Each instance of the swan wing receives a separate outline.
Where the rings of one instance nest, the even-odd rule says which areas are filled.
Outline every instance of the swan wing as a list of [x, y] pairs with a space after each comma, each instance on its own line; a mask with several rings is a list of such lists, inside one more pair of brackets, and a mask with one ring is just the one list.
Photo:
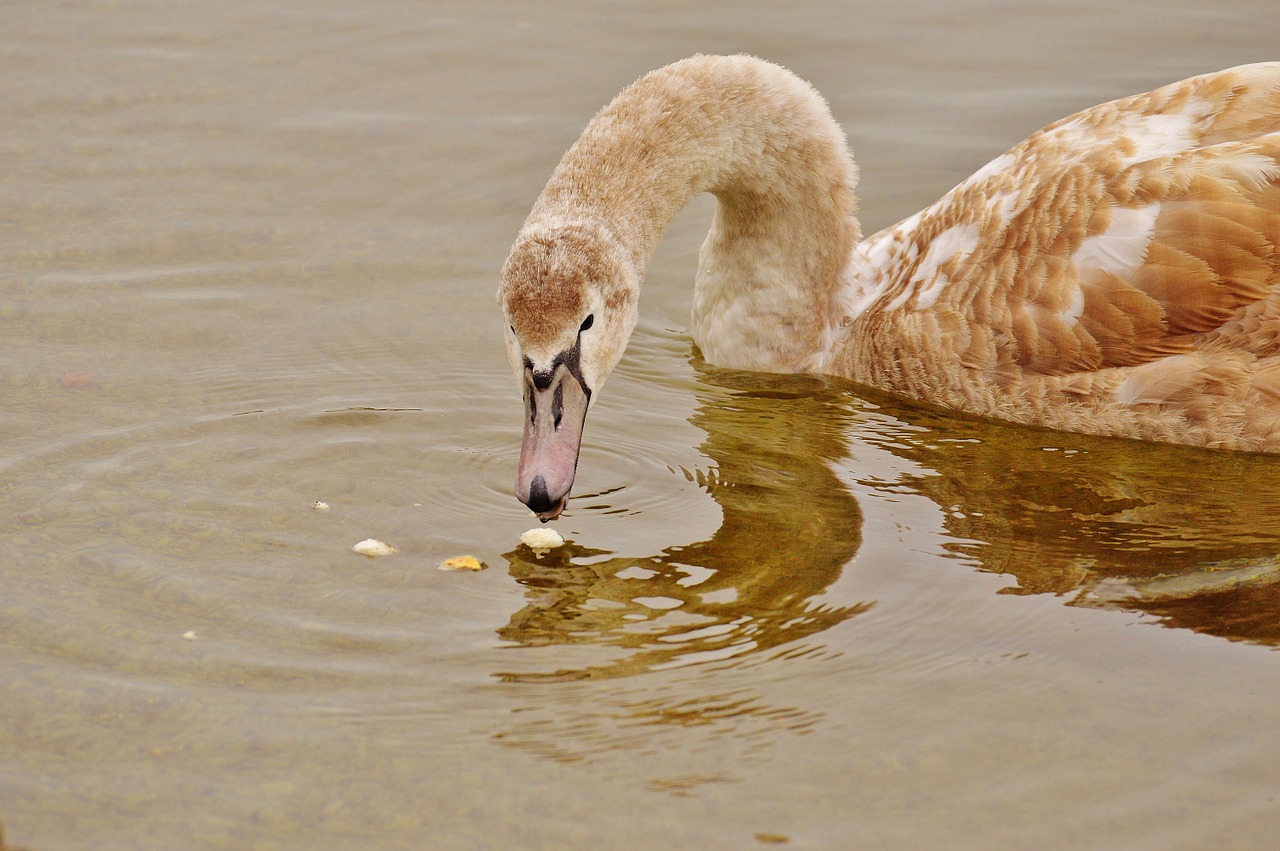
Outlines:
[[[950, 335], [959, 363], [971, 368], [1047, 376], [1149, 364], [1204, 348], [1238, 349], [1264, 359], [1280, 352], [1280, 63], [1263, 63], [1206, 75], [1088, 109], [1048, 126], [976, 173], [921, 214], [870, 239], [869, 259], [882, 281], [875, 308], [928, 312]], [[1151, 369], [1154, 393], [1160, 370]]]

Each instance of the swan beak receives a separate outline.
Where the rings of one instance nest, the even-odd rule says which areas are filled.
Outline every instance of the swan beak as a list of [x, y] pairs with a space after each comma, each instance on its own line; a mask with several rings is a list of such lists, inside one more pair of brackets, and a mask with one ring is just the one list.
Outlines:
[[525, 395], [526, 411], [523, 440], [516, 481], [516, 496], [544, 522], [557, 518], [564, 509], [575, 477], [578, 456], [590, 393], [564, 363], [558, 363], [547, 380], [546, 373], [535, 375], [531, 369], [525, 369]]

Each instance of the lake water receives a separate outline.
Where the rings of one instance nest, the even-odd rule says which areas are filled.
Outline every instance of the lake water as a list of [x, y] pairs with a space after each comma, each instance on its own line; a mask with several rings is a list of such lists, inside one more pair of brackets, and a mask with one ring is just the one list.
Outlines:
[[[794, 68], [828, 96], [860, 163], [866, 233], [912, 213], [1033, 130], [1077, 109], [1197, 73], [1280, 55], [1280, 6], [1273, 1], [1195, 2], [655, 3], [246, 0], [17, 0], [0, 11], [0, 530], [0, 813], [10, 842], [33, 850], [110, 849], [1271, 847], [1280, 814], [1280, 461], [1007, 428], [944, 415], [833, 380], [741, 374], [704, 365], [688, 338], [691, 279], [711, 205], [703, 198], [678, 217], [651, 268], [639, 331], [589, 421], [576, 495], [557, 527], [572, 544], [542, 557], [517, 543], [535, 521], [511, 495], [522, 415], [494, 297], [498, 268], [541, 184], [595, 109], [642, 72], [695, 52], [753, 52]], [[350, 552], [366, 536], [391, 541], [400, 553], [374, 560]], [[441, 573], [440, 560], [467, 553], [489, 565], [480, 573]]]

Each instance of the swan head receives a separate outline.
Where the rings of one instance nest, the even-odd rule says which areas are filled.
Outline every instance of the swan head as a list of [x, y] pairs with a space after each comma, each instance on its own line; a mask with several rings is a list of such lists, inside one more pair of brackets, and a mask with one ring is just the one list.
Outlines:
[[548, 227], [525, 226], [503, 267], [498, 298], [505, 315], [507, 353], [523, 395], [525, 410], [523, 439], [516, 481], [516, 496], [545, 523], [563, 512], [574, 480], [587, 411], [618, 361], [637, 322], [639, 278], [622, 247], [602, 228], [571, 224]]

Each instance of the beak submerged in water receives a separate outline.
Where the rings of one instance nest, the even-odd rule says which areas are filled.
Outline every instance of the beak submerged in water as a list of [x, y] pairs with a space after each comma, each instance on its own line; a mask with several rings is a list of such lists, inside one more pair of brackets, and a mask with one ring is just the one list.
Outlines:
[[516, 481], [516, 494], [519, 500], [531, 509], [544, 523], [558, 517], [565, 507], [574, 479], [590, 392], [578, 375], [561, 360], [548, 372], [537, 373], [527, 364], [524, 374], [526, 412], [523, 440]]

